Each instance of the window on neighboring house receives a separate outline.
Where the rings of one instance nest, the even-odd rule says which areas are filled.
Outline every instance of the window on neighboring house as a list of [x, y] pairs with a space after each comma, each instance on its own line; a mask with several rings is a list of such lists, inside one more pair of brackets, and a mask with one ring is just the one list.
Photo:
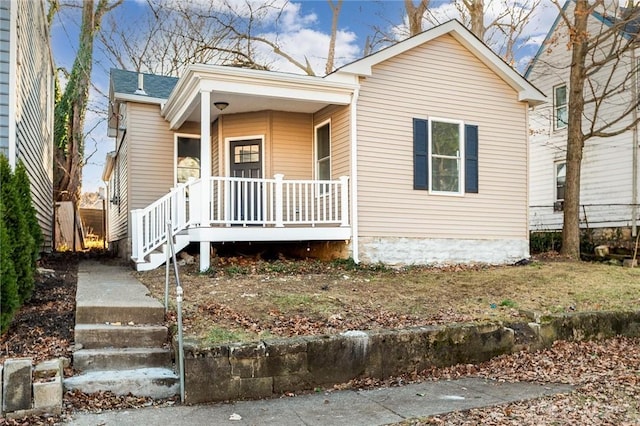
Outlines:
[[566, 179], [566, 162], [556, 162], [554, 166], [555, 180], [555, 190], [554, 211], [562, 211], [563, 207], [565, 191]]
[[[326, 122], [316, 127], [315, 132], [315, 161], [316, 163], [315, 172], [317, 180], [331, 180], [331, 163], [330, 128], [330, 123]], [[320, 193], [323, 194], [325, 190], [324, 186], [321, 186]]]
[[176, 164], [176, 177], [177, 183], [184, 183], [190, 178], [200, 178], [200, 139], [198, 138], [177, 136]]
[[567, 90], [566, 85], [562, 85], [554, 87], [554, 129], [561, 129], [567, 127], [568, 117]]
[[478, 193], [478, 127], [474, 125], [465, 125], [461, 120], [429, 119], [414, 119], [414, 189], [428, 190], [433, 193], [440, 194]]

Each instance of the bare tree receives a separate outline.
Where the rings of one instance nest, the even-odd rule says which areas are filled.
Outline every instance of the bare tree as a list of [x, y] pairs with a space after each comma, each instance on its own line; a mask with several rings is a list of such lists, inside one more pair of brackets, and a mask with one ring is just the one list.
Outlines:
[[[84, 156], [85, 117], [89, 98], [90, 80], [93, 63], [93, 53], [95, 36], [99, 29], [102, 19], [105, 15], [123, 2], [123, 0], [110, 1], [106, 0], [98, 0], [96, 5], [95, 0], [86, 0], [82, 5], [82, 16], [77, 53], [63, 93], [57, 97], [54, 114], [54, 139], [56, 144], [54, 170], [54, 195], [57, 200], [65, 200], [77, 202], [80, 196], [82, 172]], [[49, 23], [56, 12], [60, 6], [56, 0], [50, 3]]]
[[[636, 81], [637, 67], [633, 59], [633, 50], [638, 47], [638, 23], [640, 19], [640, 7], [608, 9], [604, 1], [575, 0], [573, 5], [565, 9], [555, 0], [570, 48], [571, 61], [569, 65], [567, 137], [566, 152], [566, 176], [563, 215], [562, 253], [572, 259], [580, 259], [580, 196], [581, 168], [585, 141], [595, 137], [605, 138], [619, 135], [637, 126], [640, 119], [633, 116], [638, 106], [638, 96], [631, 96]], [[599, 22], [593, 15], [598, 13], [602, 23], [595, 32], [589, 22]], [[547, 50], [563, 46], [552, 46], [559, 40], [550, 40]], [[557, 68], [558, 64], [547, 64], [547, 71]]]
[[412, 36], [418, 34], [423, 31], [423, 26], [422, 22], [424, 18], [425, 11], [427, 10], [429, 4], [429, 0], [420, 0], [417, 5], [414, 5], [413, 0], [404, 0], [404, 2], [409, 28], [409, 36]]
[[[197, 0], [182, 0], [178, 2], [169, 2], [162, 0], [147, 0], [148, 13], [144, 20], [135, 23], [135, 31], [122, 25], [123, 20], [112, 14], [106, 30], [101, 33], [100, 39], [102, 47], [116, 67], [167, 75], [178, 75], [189, 63], [210, 63], [257, 69], [272, 69], [275, 56], [279, 57], [308, 75], [315, 75], [314, 67], [308, 57], [300, 57], [288, 51], [281, 41], [279, 29], [285, 25], [287, 8], [292, 6], [285, 0], [254, 1], [250, 0], [239, 1], [224, 0], [207, 3]], [[328, 73], [334, 69], [339, 14], [344, 0], [327, 0], [332, 12], [332, 27], [323, 70]]]
[[484, 37], [486, 29], [484, 22], [485, 13], [484, 6], [484, 0], [463, 0], [462, 3], [468, 12], [470, 19], [470, 29], [476, 36], [482, 40], [484, 40]]
[[417, 6], [412, 0], [405, 0], [405, 17], [408, 27], [408, 31], [398, 31], [396, 26], [391, 26], [394, 31], [383, 31], [378, 27], [374, 27], [375, 34], [367, 46], [372, 48], [378, 45], [392, 44], [404, 37], [420, 33], [430, 25], [437, 25], [451, 19], [458, 19], [507, 62], [513, 65], [518, 48], [528, 41], [523, 35], [535, 11], [541, 7], [542, 0], [532, 0], [521, 3], [515, 3], [511, 0], [452, 0], [454, 8], [441, 8], [442, 2], [435, 7], [430, 7], [430, 0], [421, 0]]
[[325, 74], [329, 74], [334, 70], [335, 54], [335, 48], [337, 35], [338, 25], [338, 20], [343, 0], [337, 0], [336, 4], [333, 3], [333, 0], [327, 0], [332, 11], [332, 22], [330, 43], [329, 44], [327, 60], [325, 68]]
[[[225, 54], [224, 42], [228, 35], [221, 26], [212, 20], [199, 16], [193, 16], [185, 8], [189, 3], [181, 2], [176, 5], [160, 0], [147, 0], [147, 13], [137, 21], [131, 22], [116, 13], [111, 14], [103, 29], [99, 34], [100, 46], [115, 67], [126, 69], [163, 75], [178, 76], [189, 63], [224, 63], [230, 60], [230, 55]], [[216, 48], [207, 48], [210, 46], [220, 46]]]

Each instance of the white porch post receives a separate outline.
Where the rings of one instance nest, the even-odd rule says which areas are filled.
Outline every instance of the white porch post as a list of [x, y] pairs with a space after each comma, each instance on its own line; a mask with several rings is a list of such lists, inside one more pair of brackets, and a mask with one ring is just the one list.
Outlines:
[[283, 182], [284, 174], [274, 174], [275, 182], [275, 226], [278, 228], [284, 227], [283, 218]]
[[[204, 90], [200, 92], [201, 115], [200, 150], [201, 188], [200, 203], [201, 201], [200, 212], [200, 227], [210, 226], [210, 201], [210, 196], [211, 160], [211, 137], [210, 132], [211, 126], [210, 122], [211, 92]], [[200, 241], [200, 271], [206, 271], [210, 266], [210, 241]]]
[[131, 230], [132, 252], [132, 258], [136, 259], [136, 261], [140, 261], [140, 256], [142, 241], [144, 238], [142, 226], [142, 212], [139, 208], [131, 211]]
[[349, 226], [349, 195], [348, 176], [340, 176], [341, 188], [341, 226], [345, 227]]

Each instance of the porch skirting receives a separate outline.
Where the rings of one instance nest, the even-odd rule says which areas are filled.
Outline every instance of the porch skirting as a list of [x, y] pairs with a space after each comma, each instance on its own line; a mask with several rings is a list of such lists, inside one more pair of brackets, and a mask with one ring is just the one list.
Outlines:
[[471, 239], [438, 239], [395, 237], [361, 237], [359, 239], [360, 261], [366, 263], [376, 263], [380, 262], [390, 265], [428, 265], [441, 266], [451, 264], [510, 264], [529, 257], [529, 241], [525, 239], [497, 239], [493, 240]]

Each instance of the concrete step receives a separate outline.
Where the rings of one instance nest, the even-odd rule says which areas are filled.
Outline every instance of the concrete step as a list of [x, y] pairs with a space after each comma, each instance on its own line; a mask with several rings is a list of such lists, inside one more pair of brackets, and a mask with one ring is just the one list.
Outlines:
[[156, 348], [161, 347], [166, 343], [168, 335], [168, 330], [166, 326], [152, 325], [135, 325], [131, 326], [125, 325], [97, 324], [76, 324], [74, 332], [74, 339], [76, 344], [81, 344], [83, 349], [114, 348]]
[[159, 348], [106, 348], [104, 349], [86, 349], [76, 350], [73, 354], [73, 365], [75, 370], [84, 372], [102, 370], [127, 370], [143, 368], [170, 368], [172, 365], [172, 354], [169, 349]]
[[112, 323], [119, 322], [125, 324], [132, 322], [136, 324], [152, 324], [163, 323], [165, 318], [164, 307], [159, 302], [144, 306], [140, 305], [127, 306], [126, 304], [117, 305], [113, 304], [107, 306], [98, 302], [95, 304], [84, 304], [76, 306], [76, 322], [82, 324], [102, 324], [107, 322]]
[[116, 371], [112, 370], [94, 371], [84, 373], [64, 380], [64, 386], [67, 391], [77, 389], [85, 393], [92, 393], [102, 391], [110, 391], [118, 395], [126, 395], [130, 393], [136, 396], [143, 396], [155, 398], [166, 398], [179, 394], [179, 378], [172, 370], [161, 368], [144, 368], [140, 369]]
[[126, 268], [90, 261], [79, 264], [78, 277], [78, 286], [76, 296], [76, 324], [95, 324], [120, 322], [124, 324], [131, 322], [138, 324], [155, 324], [164, 322], [164, 308], [162, 303], [150, 296], [149, 290], [132, 275], [131, 271]]

